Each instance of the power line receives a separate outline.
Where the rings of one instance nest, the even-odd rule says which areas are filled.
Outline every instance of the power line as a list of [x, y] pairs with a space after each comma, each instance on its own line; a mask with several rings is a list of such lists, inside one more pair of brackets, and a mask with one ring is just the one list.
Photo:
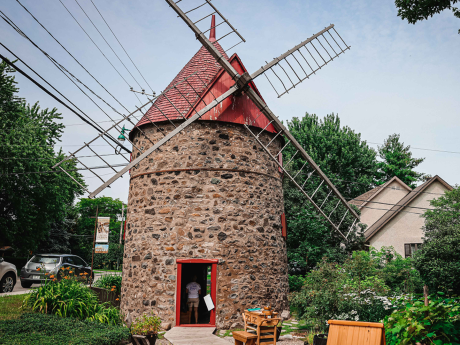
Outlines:
[[[114, 121], [108, 114], [97, 105], [91, 97], [90, 97], [79, 87], [75, 83], [65, 72], [66, 72], [102, 101], [114, 111], [124, 117], [126, 117], [119, 112], [112, 106], [83, 83], [54, 59], [51, 57], [28, 38], [22, 31], [20, 33], [14, 26], [13, 28], [26, 38], [32, 43], [54, 63], [61, 71], [68, 78], [79, 88], [81, 92], [87, 96], [97, 107], [113, 121]], [[34, 15], [18, 0], [16, 0], [24, 9], [54, 40], [75, 60], [105, 91], [121, 106], [127, 111], [129, 110], [112, 94], [81, 64], [44, 26]], [[136, 94], [136, 98], [140, 101]], [[140, 109], [140, 110], [142, 114], [142, 110]]]
[[[17, 172], [0, 174], [0, 176], [12, 176], [18, 175], [39, 174], [55, 173], [59, 172], [60, 173], [64, 171], [54, 170], [50, 170], [46, 171], [42, 171], [24, 172]], [[123, 167], [129, 164], [121, 163], [120, 164], [116, 164], [104, 166], [100, 166], [85, 168], [68, 169], [65, 171], [78, 171], [89, 170], [104, 169], [108, 169], [114, 167]]]
[[[2, 58], [5, 62], [16, 70], [23, 75], [50, 96], [63, 105], [75, 114], [81, 119], [94, 128], [100, 133], [104, 133], [98, 128], [92, 124], [79, 114], [73, 109], [56, 96], [40, 84], [27, 74], [12, 63], [2, 55], [0, 53], [0, 58]], [[111, 136], [106, 134], [105, 134], [108, 138], [112, 140], [118, 145], [119, 145], [116, 140]], [[120, 145], [122, 147], [127, 151], [132, 152], [123, 146], [121, 145]]]
[[[91, 125], [94, 128], [100, 133], [102, 133], [103, 128], [96, 122], [78, 107], [58, 90], [39, 74], [20, 58], [13, 52], [0, 42], [0, 45], [4, 48], [10, 53], [17, 59], [21, 62], [41, 79], [55, 91], [72, 105], [78, 110], [85, 116], [86, 116], [88, 120], [87, 120], [73, 110], [66, 106], [68, 108], [81, 119], [87, 124]], [[99, 126], [100, 130], [93, 125], [94, 124]], [[93, 124], [92, 124], [87, 121], [91, 121]], [[112, 136], [105, 134], [109, 137], [111, 137]], [[23, 71], [19, 73], [23, 74]], [[5, 59], [3, 58], [3, 60], [7, 60]], [[17, 70], [17, 67], [13, 67], [16, 68]]]
[[107, 41], [100, 31], [91, 19], [86, 12], [79, 3], [78, 0], [75, 0], [75, 1], [89, 20], [94, 27], [95, 28], [106, 43], [118, 59], [120, 62], [131, 76], [141, 89], [142, 89], [142, 87], [123, 62], [111, 46]]
[[[53, 58], [36, 44], [5, 14], [0, 10], [0, 13], [4, 16], [1, 16], [3, 20], [22, 36], [25, 38], [40, 51], [52, 62], [55, 66], [59, 70], [68, 78], [73, 82], [75, 86], [91, 100], [102, 111], [110, 118], [110, 116], [101, 109], [94, 101], [94, 100], [85, 93], [67, 74], [68, 73], [80, 83], [83, 85], [106, 104], [111, 107], [108, 103], [99, 96], [94, 93], [91, 89], [84, 84], [64, 67], [60, 64]], [[115, 142], [116, 142], [114, 138], [109, 135], [110, 134], [105, 133], [105, 135]], [[119, 145], [128, 152], [131, 152], [122, 145]], [[85, 114], [89, 119], [89, 120], [95, 122], [90, 117]], [[71, 109], [75, 114], [81, 118], [75, 111]], [[112, 107], [115, 112], [117, 110]], [[98, 132], [102, 133], [99, 129]], [[34, 71], [34, 73], [39, 74]], [[99, 127], [102, 129], [102, 127], [98, 126]], [[43, 79], [42, 77], [39, 78]]]
[[[131, 86], [106, 56], [95, 42], [78, 21], [73, 15], [70, 11], [64, 4], [61, 0], [59, 0], [60, 2], [67, 11], [75, 21], [78, 25], [84, 32], [104, 57], [114, 69], [120, 77], [124, 80], [127, 85], [131, 88]], [[141, 105], [142, 103], [136, 93], [135, 95], [138, 100]], [[18, 2], [20, 1], [18, 0], [17, 0]], [[128, 111], [126, 108], [125, 109]]]
[[[33, 158], [15, 157], [5, 157], [7, 158], [0, 157], [0, 160], [18, 160], [22, 159], [27, 160], [34, 160], [50, 159], [48, 158], [41, 157], [39, 158]], [[112, 154], [99, 154], [100, 157], [109, 156], [127, 155], [129, 153], [120, 154], [114, 153]], [[88, 155], [84, 156], [76, 156], [73, 158], [93, 158], [98, 156], [96, 155]], [[103, 146], [107, 146], [109, 145], [105, 145]]]
[[121, 43], [118, 38], [113, 31], [101, 13], [92, 0], [91, 1], [93, 5], [96, 9], [105, 23], [116, 39], [128, 57], [132, 63], [143, 79], [149, 87], [151, 90], [153, 94], [154, 92], [154, 91], [136, 65], [124, 47]]

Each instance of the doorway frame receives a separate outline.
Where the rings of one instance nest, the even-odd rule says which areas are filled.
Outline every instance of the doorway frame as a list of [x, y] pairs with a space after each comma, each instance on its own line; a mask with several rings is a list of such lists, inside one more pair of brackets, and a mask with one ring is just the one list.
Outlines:
[[[217, 267], [218, 259], [176, 259], [177, 269], [176, 301], [176, 327], [215, 327], [216, 323], [215, 321], [216, 317], [216, 295], [217, 287], [216, 289], [217, 275]], [[182, 273], [182, 264], [193, 264], [192, 263], [211, 264], [211, 298], [214, 304], [214, 308], [210, 312], [210, 324], [180, 324], [181, 295]]]

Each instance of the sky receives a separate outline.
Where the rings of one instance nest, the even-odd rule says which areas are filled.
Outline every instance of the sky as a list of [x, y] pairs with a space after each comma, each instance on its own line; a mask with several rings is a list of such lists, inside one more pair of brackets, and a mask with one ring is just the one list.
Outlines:
[[[284, 122], [311, 112], [321, 117], [331, 113], [339, 114], [342, 124], [359, 133], [375, 150], [390, 134], [399, 133], [403, 142], [412, 147], [413, 156], [427, 158], [416, 170], [424, 173], [440, 176], [452, 185], [460, 184], [460, 82], [460, 36], [458, 32], [460, 22], [449, 10], [414, 25], [400, 19], [393, 1], [335, 0], [296, 1], [244, 0], [212, 0], [214, 4], [247, 41], [228, 52], [237, 53], [250, 73], [330, 24], [334, 24], [341, 36], [351, 48], [288, 94], [278, 98], [267, 82], [260, 78], [254, 81], [272, 111]], [[3, 0], [0, 8], [26, 35], [104, 100], [124, 114], [135, 110], [140, 104], [130, 89], [151, 91], [100, 17], [90, 0], [77, 0], [140, 85], [129, 74], [93, 26], [75, 0], [19, 0], [53, 35], [113, 96], [109, 94], [76, 63], [15, 0]], [[164, 0], [93, 0], [96, 5], [152, 89], [158, 93], [164, 89], [201, 46], [192, 32]], [[2, 20], [0, 24], [0, 41], [87, 114], [105, 128], [109, 126], [108, 118], [63, 74], [37, 49]], [[31, 103], [39, 101], [42, 108], [57, 107], [62, 114], [66, 128], [60, 145], [65, 152], [74, 151], [99, 134], [24, 77], [17, 75], [21, 96]], [[130, 177], [126, 175], [100, 194], [127, 201]], [[83, 176], [91, 191], [101, 183], [98, 178], [85, 170]], [[99, 106], [115, 119], [121, 117], [98, 99]], [[98, 154], [112, 154], [114, 150], [107, 145], [97, 147]], [[192, 9], [197, 0], [183, 0], [180, 4], [185, 9]], [[66, 6], [101, 50], [96, 47], [62, 4]], [[97, 172], [104, 178], [110, 177], [111, 171], [102, 168]], [[221, 43], [225, 50], [233, 45], [230, 37]], [[13, 60], [13, 56], [0, 46], [0, 53]], [[201, 22], [203, 30], [210, 26], [210, 19]], [[145, 103], [149, 99], [139, 94], [140, 102]], [[104, 57], [102, 52], [120, 73], [122, 78]], [[18, 66], [33, 75], [19, 61]], [[96, 166], [102, 162], [93, 161]]]

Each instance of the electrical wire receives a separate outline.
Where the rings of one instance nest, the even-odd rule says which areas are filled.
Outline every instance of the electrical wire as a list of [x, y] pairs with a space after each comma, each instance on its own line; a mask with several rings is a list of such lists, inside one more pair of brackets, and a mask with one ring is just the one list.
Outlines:
[[103, 39], [115, 55], [126, 70], [131, 76], [141, 89], [143, 89], [143, 88], [129, 70], [112, 47], [107, 41], [103, 35], [91, 19], [86, 12], [82, 7], [78, 1], [79, 0], [74, 0], [81, 9], [91, 23]]
[[[68, 78], [73, 82], [75, 86], [91, 100], [100, 109], [113, 121], [108, 114], [103, 111], [94, 101], [94, 100], [85, 93], [69, 76], [70, 75], [80, 83], [86, 87], [86, 88], [100, 99], [115, 111], [117, 110], [112, 107], [104, 100], [72, 74], [66, 68], [60, 64], [53, 58], [36, 44], [5, 14], [0, 10], [1, 16], [3, 20], [7, 23], [16, 31], [25, 38], [46, 56], [55, 66], [59, 70]], [[110, 140], [116, 140], [108, 134], [106, 135], [112, 139]], [[124, 146], [122, 147], [129, 152], [131, 151], [128, 150]], [[89, 117], [88, 115], [89, 121], [94, 121]], [[70, 109], [75, 113], [75, 110]], [[125, 115], [118, 113], [123, 116]], [[102, 127], [98, 126], [102, 129]], [[98, 132], [102, 132], [98, 130]]]
[[[72, 105], [85, 116], [87, 119], [84, 118], [69, 107], [70, 106], [64, 105], [87, 124], [91, 125], [94, 128], [100, 133], [103, 133], [103, 128], [96, 122], [78, 107], [58, 90], [39, 74], [20, 58], [13, 52], [0, 42], [0, 45], [26, 66], [28, 68], [48, 85], [55, 91]], [[19, 72], [28, 78], [43, 90], [43, 88], [38, 85], [37, 82], [33, 81], [30, 76], [25, 75], [23, 71]], [[105, 134], [106, 136], [111, 137], [111, 141], [115, 139], [108, 134]], [[9, 63], [9, 61], [3, 57], [1, 58]], [[13, 65], [13, 69], [14, 68], [19, 71], [17, 67]], [[97, 125], [98, 129], [93, 125]], [[88, 122], [91, 120], [92, 124]], [[63, 104], [62, 102], [59, 103]]]
[[[94, 41], [91, 37], [81, 25], [78, 21], [70, 11], [64, 4], [61, 0], [59, 0], [60, 2], [67, 11], [71, 16], [92, 42], [100, 52], [113, 68], [117, 73], [125, 82], [128, 86], [129, 87], [131, 88], [131, 86], [116, 68], [99, 47]], [[141, 105], [142, 103], [137, 95], [138, 94], [134, 94]], [[18, 1], [19, 3], [19, 0], [15, 0]]]
[[[20, 159], [36, 161], [37, 160], [48, 159], [50, 158], [46, 158], [42, 157], [40, 158], [36, 158], [30, 159], [32, 158], [16, 157], [10, 157], [4, 158], [0, 157], [0, 160], [20, 160]], [[129, 153], [118, 154], [114, 153], [112, 154], [99, 154], [100, 157], [111, 156], [127, 155]], [[73, 158], [93, 158], [98, 157], [95, 155], [88, 155], [84, 156], [76, 156]], [[109, 145], [104, 145], [107, 146]]]
[[[129, 112], [127, 108], [97, 80], [68, 50], [60, 43], [32, 13], [18, 0], [16, 0], [33, 19], [54, 39], [74, 60], [95, 80], [115, 101], [127, 111]], [[13, 28], [26, 38], [32, 43], [50, 59], [69, 79], [71, 79], [63, 70], [73, 77], [76, 81], [80, 83], [87, 89], [102, 101], [114, 111], [125, 118], [125, 116], [118, 111], [106, 101], [89, 88], [88, 86], [83, 83], [54, 59], [41, 49], [28, 38], [22, 31], [20, 33], [13, 25]], [[71, 80], [80, 90], [83, 93], [100, 109], [114, 122], [114, 120], [104, 111], [79, 87], [75, 83], [73, 80]], [[142, 109], [138, 108], [140, 112], [144, 115]], [[140, 103], [140, 101], [136, 94], [136, 97]]]
[[[20, 69], [12, 63], [2, 55], [0, 53], [0, 58], [2, 58], [5, 62], [16, 70], [23, 75], [50, 96], [63, 105], [75, 114], [84, 121], [90, 125], [94, 128], [100, 133], [104, 133], [98, 128], [92, 124], [79, 114], [72, 108], [69, 106], [55, 95], [45, 88], [35, 80]], [[105, 135], [111, 140], [112, 140], [118, 145], [119, 145], [115, 139], [111, 136], [106, 133]], [[123, 147], [127, 152], [131, 153], [132, 152], [123, 146], [121, 144], [120, 147]]]
[[101, 13], [94, 3], [93, 0], [91, 0], [91, 2], [98, 12], [105, 23], [116, 39], [128, 57], [134, 66], [141, 76], [145, 82], [149, 87], [152, 92], [153, 94], [154, 92], [154, 91], [143, 75], [138, 68], [124, 47], [121, 43], [118, 38], [113, 31]]
[[[38, 174], [42, 174], [53, 173], [62, 172], [64, 171], [56, 170], [50, 170], [46, 171], [42, 171], [24, 172], [17, 172], [0, 174], [0, 176], [14, 176], [19, 175]], [[100, 166], [94, 167], [85, 168], [67, 169], [66, 172], [73, 171], [95, 170], [97, 169], [108, 169], [114, 167], [123, 167], [129, 165], [127, 164], [122, 163], [124, 164], [119, 163], [121, 164], [116, 164], [104, 166]]]

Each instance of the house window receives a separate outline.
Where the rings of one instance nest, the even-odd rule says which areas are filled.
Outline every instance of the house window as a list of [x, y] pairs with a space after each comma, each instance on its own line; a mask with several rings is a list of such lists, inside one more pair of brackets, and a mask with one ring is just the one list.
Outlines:
[[412, 257], [415, 252], [419, 249], [420, 249], [422, 244], [420, 243], [407, 243], [404, 245], [405, 253], [405, 257]]

